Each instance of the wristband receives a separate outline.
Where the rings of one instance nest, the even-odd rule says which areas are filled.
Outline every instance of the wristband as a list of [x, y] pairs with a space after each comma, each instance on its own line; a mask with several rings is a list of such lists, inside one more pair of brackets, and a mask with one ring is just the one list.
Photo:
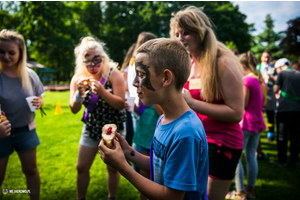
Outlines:
[[83, 103], [85, 95], [84, 96], [80, 96], [80, 95], [78, 91], [78, 89], [75, 93], [74, 98], [75, 102], [78, 103]]

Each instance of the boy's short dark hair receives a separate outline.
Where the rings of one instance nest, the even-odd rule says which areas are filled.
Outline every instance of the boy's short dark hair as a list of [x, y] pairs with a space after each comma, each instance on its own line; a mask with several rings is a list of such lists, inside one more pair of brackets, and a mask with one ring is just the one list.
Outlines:
[[154, 39], [149, 41], [145, 43], [137, 49], [137, 53], [146, 53], [149, 59], [149, 63], [153, 66], [156, 76], [159, 76], [165, 69], [169, 69], [175, 77], [175, 86], [177, 90], [181, 90], [186, 82], [190, 74], [191, 64], [191, 60], [189, 54], [184, 46], [180, 42], [175, 39], [163, 38]]

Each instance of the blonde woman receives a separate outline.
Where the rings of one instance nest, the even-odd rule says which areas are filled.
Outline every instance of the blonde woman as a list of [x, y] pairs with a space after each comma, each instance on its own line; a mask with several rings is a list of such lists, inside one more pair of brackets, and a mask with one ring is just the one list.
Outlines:
[[[70, 102], [69, 102], [71, 110], [74, 114], [78, 113], [84, 104], [85, 109], [82, 120], [84, 123], [80, 140], [80, 144], [77, 165], [77, 199], [85, 199], [90, 177], [89, 171], [98, 150], [98, 145], [101, 138], [102, 128], [104, 124], [116, 124], [118, 128], [118, 132], [122, 133], [123, 129], [124, 115], [121, 110], [124, 108], [125, 100], [125, 89], [124, 80], [121, 73], [116, 67], [117, 66], [109, 57], [103, 48], [103, 44], [92, 37], [84, 37], [79, 45], [75, 49], [76, 63], [75, 74], [72, 79], [70, 85]], [[108, 199], [114, 199], [117, 193], [119, 182], [119, 173], [114, 169], [108, 166], [107, 165], [108, 173], [107, 181], [108, 189]]]
[[243, 92], [243, 70], [238, 59], [225, 45], [218, 41], [215, 35], [210, 21], [201, 8], [197, 8], [192, 5], [174, 14], [170, 21], [171, 37], [179, 40], [187, 49], [192, 59], [191, 72], [188, 81], [184, 87], [184, 97], [189, 106], [195, 111], [203, 123], [206, 133], [207, 139], [209, 146], [209, 175], [207, 188], [208, 198], [211, 200], [224, 200], [235, 174], [235, 170], [243, 148], [243, 134], [239, 123], [243, 116], [244, 105]]
[[17, 152], [21, 162], [22, 168], [26, 178], [27, 188], [31, 191], [30, 196], [31, 199], [39, 199], [40, 187], [40, 178], [36, 160], [36, 148], [40, 143], [36, 130], [36, 126], [34, 121], [35, 113], [30, 111], [26, 101], [26, 97], [31, 96], [36, 96], [32, 102], [36, 109], [40, 109], [43, 105], [43, 100], [41, 95], [44, 91], [44, 88], [37, 74], [32, 70], [26, 67], [26, 49], [23, 36], [13, 31], [3, 29], [0, 33], [0, 100], [1, 108], [4, 112], [8, 120], [8, 121], [0, 123], [0, 185], [2, 185], [4, 178], [9, 157], [13, 153], [14, 149]]

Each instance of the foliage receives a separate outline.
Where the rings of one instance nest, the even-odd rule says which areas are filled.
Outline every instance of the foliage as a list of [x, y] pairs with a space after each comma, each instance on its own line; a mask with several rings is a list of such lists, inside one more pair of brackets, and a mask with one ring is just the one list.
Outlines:
[[288, 29], [285, 31], [286, 35], [281, 41], [279, 45], [285, 47], [284, 53], [292, 56], [300, 57], [300, 17], [295, 18], [297, 19], [289, 20], [287, 23], [288, 25]]
[[5, 29], [10, 29], [14, 30], [18, 27], [21, 22], [21, 20], [17, 11], [18, 5], [17, 3], [12, 1], [4, 2], [1, 1], [0, 4], [0, 30]]
[[74, 68], [74, 56], [73, 50], [80, 37], [85, 34], [86, 28], [80, 23], [78, 21], [71, 8], [67, 6], [64, 2], [56, 1], [43, 1], [39, 2], [33, 1], [20, 1], [21, 13], [20, 15], [23, 20], [17, 30], [28, 40], [29, 52], [32, 58], [48, 67], [48, 68], [56, 70], [56, 79], [57, 81], [69, 79], [70, 75]]
[[271, 52], [272, 54], [273, 59], [278, 59], [284, 56], [280, 48], [276, 43], [277, 42], [283, 37], [282, 33], [277, 33], [273, 30], [274, 26], [274, 20], [272, 19], [270, 14], [269, 13], [266, 17], [265, 21], [266, 27], [264, 31], [256, 36], [254, 38], [252, 45], [251, 50], [259, 60], [262, 53], [262, 52], [266, 50]]
[[204, 7], [204, 11], [215, 25], [214, 29], [218, 38], [221, 42], [232, 41], [240, 51], [247, 51], [250, 47], [251, 35], [249, 34], [251, 26], [245, 22], [246, 16], [239, 12], [238, 6], [233, 6], [232, 2], [220, 1], [211, 2], [207, 1], [202, 2], [188, 1], [108, 1], [104, 2], [92, 1], [23, 1], [19, 2], [10, 2], [0, 3], [0, 28], [15, 29], [23, 35], [27, 42], [27, 46], [29, 55], [38, 62], [44, 64], [50, 69], [55, 69], [56, 81], [66, 81], [70, 80], [74, 70], [74, 48], [79, 42], [81, 38], [88, 35], [92, 35], [98, 38], [106, 44], [106, 48], [111, 58], [115, 61], [121, 64], [128, 48], [135, 42], [139, 33], [143, 31], [153, 32], [158, 37], [169, 37], [169, 33], [170, 29], [169, 24], [172, 13], [179, 11], [185, 5], [193, 5], [197, 7]]
[[233, 41], [226, 41], [225, 44], [230, 50], [236, 50], [237, 48]]

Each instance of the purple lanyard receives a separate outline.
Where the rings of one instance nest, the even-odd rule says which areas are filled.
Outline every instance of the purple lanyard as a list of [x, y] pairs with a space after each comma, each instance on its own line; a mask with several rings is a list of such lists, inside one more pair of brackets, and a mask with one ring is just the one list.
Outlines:
[[[100, 95], [92, 94], [91, 99], [89, 103], [85, 109], [84, 120], [86, 120], [88, 115], [88, 111], [92, 111], [92, 110], [96, 104], [97, 101], [99, 97], [99, 96]], [[104, 85], [106, 78], [102, 77], [101, 81], [98, 81], [103, 85]]]
[[[153, 148], [152, 150], [153, 138], [155, 137], [153, 137], [151, 142], [150, 149], [150, 177], [152, 181], [154, 181], [153, 170], [153, 150], [152, 152]], [[160, 123], [163, 117], [163, 115], [159, 120], [156, 126], [155, 132]]]

